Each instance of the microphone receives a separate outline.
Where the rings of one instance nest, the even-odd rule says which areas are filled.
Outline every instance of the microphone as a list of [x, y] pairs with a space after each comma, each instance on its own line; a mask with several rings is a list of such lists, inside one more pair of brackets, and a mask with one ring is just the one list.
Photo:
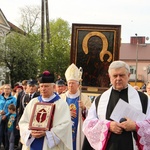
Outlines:
[[127, 121], [127, 119], [125, 118], [121, 118], [119, 122], [121, 123], [125, 121]]

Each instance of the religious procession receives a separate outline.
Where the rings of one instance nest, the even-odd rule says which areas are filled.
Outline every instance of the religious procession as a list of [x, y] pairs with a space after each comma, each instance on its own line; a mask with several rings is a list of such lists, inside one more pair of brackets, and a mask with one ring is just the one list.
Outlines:
[[[37, 9], [23, 9], [24, 15], [22, 15], [22, 19], [28, 18], [25, 10], [29, 13], [29, 20], [23, 20], [23, 21], [22, 30], [7, 20], [0, 8], [0, 101], [0, 150], [150, 150], [150, 83], [148, 82], [150, 71], [149, 59], [149, 55], [144, 55], [143, 51], [149, 52], [150, 44], [145, 43], [145, 37], [136, 35], [131, 38], [131, 43], [126, 44], [121, 43], [121, 25], [78, 23], [72, 23], [72, 33], [67, 23], [61, 19], [49, 21], [48, 0], [41, 0], [41, 24], [40, 28], [35, 23], [39, 17], [39, 8]], [[36, 12], [35, 19], [31, 19]], [[18, 82], [12, 83], [17, 79]], [[27, 28], [24, 26], [30, 24]], [[34, 24], [36, 28], [32, 28]], [[27, 29], [26, 33], [23, 29]], [[136, 54], [136, 62], [134, 58]], [[41, 33], [38, 32], [41, 28]], [[41, 39], [38, 38], [41, 34]]]
[[0, 135], [1, 149], [10, 150], [22, 150], [67, 150], [125, 150], [140, 150], [144, 149], [148, 150], [150, 146], [148, 138], [150, 136], [148, 131], [149, 129], [150, 108], [149, 99], [146, 93], [137, 90], [128, 83], [130, 74], [130, 70], [128, 64], [122, 61], [113, 61], [110, 65], [108, 69], [111, 85], [107, 90], [98, 96], [96, 96], [92, 102], [89, 96], [81, 91], [83, 69], [79, 68], [73, 63], [68, 67], [65, 73], [66, 81], [60, 79], [56, 81], [54, 75], [47, 70], [43, 72], [37, 81], [31, 80], [23, 80], [21, 85], [16, 85], [12, 91], [10, 84], [6, 84], [1, 87], [0, 104], [1, 115], [0, 116]]

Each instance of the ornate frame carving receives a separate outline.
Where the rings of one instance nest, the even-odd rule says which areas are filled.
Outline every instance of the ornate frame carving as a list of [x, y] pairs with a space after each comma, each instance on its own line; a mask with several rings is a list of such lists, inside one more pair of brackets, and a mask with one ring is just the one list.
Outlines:
[[30, 120], [29, 127], [30, 130], [49, 130], [51, 128], [53, 119], [54, 112], [55, 108], [55, 104], [51, 103], [45, 103], [37, 102], [34, 106]]

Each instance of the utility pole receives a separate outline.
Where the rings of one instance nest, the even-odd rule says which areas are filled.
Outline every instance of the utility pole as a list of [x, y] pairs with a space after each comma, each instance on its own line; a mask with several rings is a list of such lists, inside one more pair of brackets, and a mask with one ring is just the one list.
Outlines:
[[44, 3], [45, 5], [44, 0], [42, 0], [41, 9], [41, 60], [43, 58], [44, 54], [44, 40], [45, 40], [44, 36], [45, 38], [44, 29], [45, 23], [44, 25], [45, 20], [44, 18], [45, 14], [44, 11], [45, 13], [44, 8]]
[[47, 39], [47, 43], [50, 43], [50, 34], [49, 19], [49, 13], [48, 4], [48, 0], [42, 0], [41, 9], [41, 60], [44, 56], [44, 52], [45, 46], [44, 44], [45, 40], [45, 34], [44, 30], [45, 24], [45, 15], [46, 17], [46, 31]]
[[138, 47], [139, 45], [137, 33], [136, 35], [135, 33], [136, 37], [136, 41], [137, 39], [136, 44], [136, 70], [135, 81], [135, 85], [137, 85], [137, 81], [138, 71]]
[[47, 43], [50, 43], [50, 32], [49, 19], [49, 13], [48, 4], [48, 0], [45, 0], [46, 6], [46, 24], [47, 38]]

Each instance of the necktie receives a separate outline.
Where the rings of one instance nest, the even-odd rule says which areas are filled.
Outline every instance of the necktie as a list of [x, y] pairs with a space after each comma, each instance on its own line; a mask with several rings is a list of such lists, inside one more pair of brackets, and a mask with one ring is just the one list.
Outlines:
[[30, 99], [29, 97], [30, 101], [32, 98], [32, 94], [30, 94]]

